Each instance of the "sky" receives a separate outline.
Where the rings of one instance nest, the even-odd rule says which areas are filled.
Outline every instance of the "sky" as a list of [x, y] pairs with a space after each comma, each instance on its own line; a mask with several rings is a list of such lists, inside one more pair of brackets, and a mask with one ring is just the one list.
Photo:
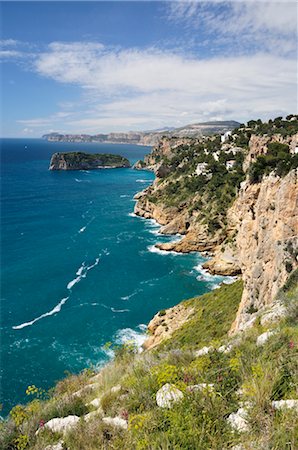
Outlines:
[[107, 2], [53, 1], [9, 1], [0, 3], [1, 15], [0, 55], [1, 59], [1, 137], [37, 137], [50, 132], [92, 134], [136, 130], [152, 130], [169, 126], [179, 127], [187, 124], [212, 120], [237, 120], [241, 122], [260, 118], [264, 120], [297, 112], [297, 2], [247, 1], [192, 1], [111, 1]]

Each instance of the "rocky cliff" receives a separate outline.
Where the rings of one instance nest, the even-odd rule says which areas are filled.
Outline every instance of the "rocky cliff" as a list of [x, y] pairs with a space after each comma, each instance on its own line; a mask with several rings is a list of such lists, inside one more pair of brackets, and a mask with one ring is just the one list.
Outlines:
[[[152, 186], [136, 196], [135, 214], [148, 218], [153, 218], [163, 225], [161, 232], [168, 234], [180, 233], [184, 235], [180, 241], [156, 245], [161, 249], [180, 252], [201, 251], [207, 252], [213, 257], [203, 266], [213, 274], [230, 275], [242, 274], [244, 285], [243, 295], [236, 318], [231, 330], [232, 334], [243, 329], [256, 318], [258, 311], [272, 303], [278, 291], [298, 265], [298, 210], [297, 155], [298, 144], [297, 121], [285, 121], [284, 129], [280, 129], [280, 122], [276, 122], [279, 129], [262, 134], [262, 127], [268, 128], [268, 124], [256, 127], [254, 134], [250, 128], [235, 131], [228, 142], [221, 142], [213, 138], [201, 140], [189, 139], [163, 139], [144, 160], [144, 165], [155, 172], [156, 179]], [[229, 191], [234, 169], [228, 169], [227, 158], [233, 161], [240, 158], [239, 152], [242, 156], [242, 176], [239, 168], [236, 179], [238, 185], [226, 202], [225, 192]], [[195, 176], [194, 169], [198, 162], [200, 171], [205, 163], [206, 173]], [[210, 160], [210, 155], [219, 162], [215, 167]], [[194, 186], [191, 192], [186, 186]], [[218, 172], [221, 176], [216, 179]]]
[[281, 287], [285, 282], [290, 274], [298, 265], [298, 171], [296, 168], [283, 178], [277, 177], [272, 174], [264, 178], [261, 183], [255, 184], [244, 183], [235, 202], [229, 212], [229, 219], [235, 224], [237, 231], [236, 241], [237, 255], [244, 283], [244, 289], [242, 299], [232, 331], [241, 330], [258, 310], [271, 304]]
[[125, 158], [119, 155], [109, 154], [91, 154], [80, 152], [69, 152], [67, 153], [56, 153], [52, 155], [50, 163], [49, 170], [88, 170], [106, 168], [119, 168], [130, 167], [129, 161]]

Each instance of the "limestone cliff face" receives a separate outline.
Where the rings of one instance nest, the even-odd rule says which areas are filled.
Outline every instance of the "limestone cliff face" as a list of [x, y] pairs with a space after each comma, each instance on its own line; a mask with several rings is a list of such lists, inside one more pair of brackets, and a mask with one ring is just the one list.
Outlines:
[[234, 222], [238, 232], [236, 238], [237, 254], [242, 273], [244, 284], [244, 292], [237, 316], [232, 328], [232, 332], [243, 329], [245, 325], [252, 317], [251, 313], [271, 304], [278, 291], [286, 281], [290, 272], [298, 266], [297, 254], [298, 244], [298, 170], [292, 170], [284, 179], [271, 175], [265, 177], [261, 183], [255, 184], [244, 183], [234, 204], [229, 212], [229, 220]]
[[283, 136], [279, 134], [276, 134], [272, 136], [268, 136], [266, 135], [262, 136], [256, 135], [252, 135], [249, 142], [249, 151], [245, 160], [244, 165], [244, 172], [249, 168], [250, 164], [254, 162], [258, 156], [266, 154], [268, 150], [268, 144], [272, 142], [277, 142], [289, 145], [291, 155], [294, 154], [298, 148], [298, 135], [297, 133], [291, 136]]
[[148, 338], [143, 344], [143, 348], [147, 350], [153, 348], [157, 346], [166, 339], [170, 338], [173, 333], [178, 329], [190, 318], [194, 311], [193, 308], [187, 307], [183, 304], [178, 304], [178, 305], [160, 312], [155, 315], [148, 325], [148, 331], [150, 332], [150, 336]]

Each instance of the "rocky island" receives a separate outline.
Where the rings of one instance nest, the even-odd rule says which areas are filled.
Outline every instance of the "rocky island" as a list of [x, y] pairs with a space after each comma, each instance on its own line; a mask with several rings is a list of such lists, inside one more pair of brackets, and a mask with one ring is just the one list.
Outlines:
[[54, 153], [51, 158], [49, 170], [88, 170], [108, 168], [130, 168], [130, 163], [128, 159], [119, 155], [111, 154], [92, 154], [81, 152], [64, 152], [60, 153]]

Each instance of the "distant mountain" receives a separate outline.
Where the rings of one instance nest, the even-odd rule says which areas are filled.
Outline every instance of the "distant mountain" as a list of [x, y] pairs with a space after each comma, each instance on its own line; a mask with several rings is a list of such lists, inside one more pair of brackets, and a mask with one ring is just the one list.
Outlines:
[[151, 131], [135, 132], [128, 132], [90, 135], [88, 134], [61, 134], [55, 132], [43, 135], [42, 138], [52, 142], [88, 142], [111, 143], [128, 143], [140, 145], [155, 145], [162, 136], [173, 137], [198, 137], [231, 131], [239, 126], [239, 122], [233, 121], [210, 121], [193, 124], [191, 124], [178, 128], [165, 127], [161, 129]]

